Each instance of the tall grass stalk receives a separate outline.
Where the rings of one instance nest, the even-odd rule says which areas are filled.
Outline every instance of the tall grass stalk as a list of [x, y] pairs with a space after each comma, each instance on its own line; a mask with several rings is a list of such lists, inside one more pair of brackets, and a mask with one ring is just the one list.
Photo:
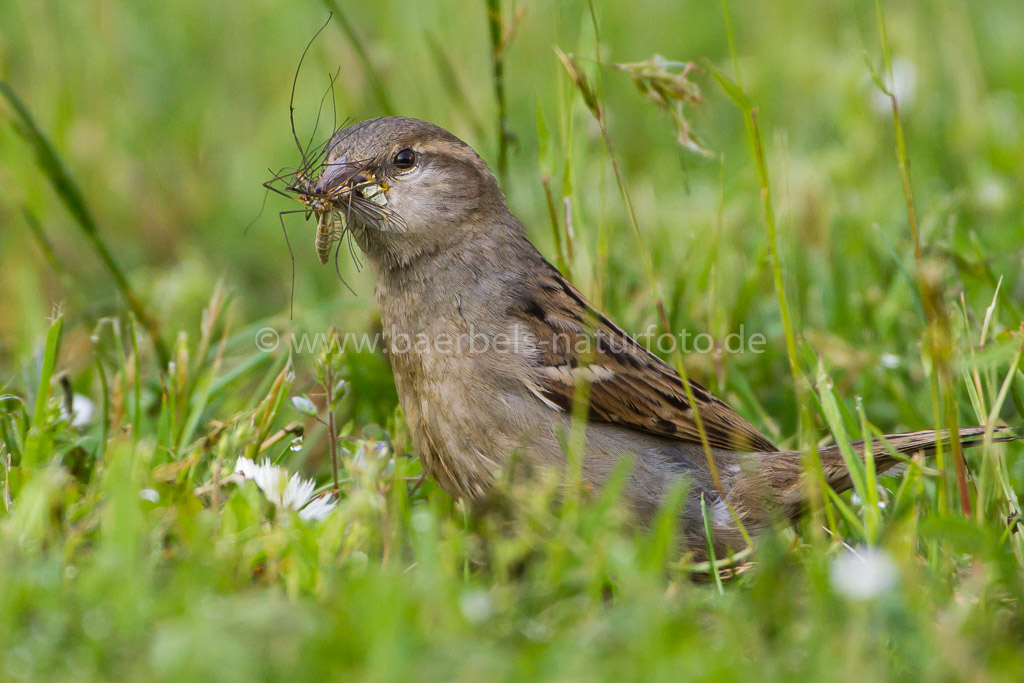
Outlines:
[[491, 78], [496, 108], [496, 133], [498, 174], [503, 186], [507, 191], [508, 173], [508, 149], [512, 136], [509, 126], [505, 88], [505, 70], [504, 55], [512, 35], [512, 30], [507, 30], [503, 18], [501, 0], [485, 0], [486, 4], [490, 47]]
[[835, 532], [836, 520], [829, 506], [824, 504], [828, 488], [813, 432], [813, 421], [808, 395], [808, 384], [800, 370], [796, 342], [778, 249], [777, 228], [769, 175], [763, 143], [758, 124], [757, 111], [743, 90], [735, 37], [728, 0], [723, 0], [723, 14], [735, 80], [731, 79], [713, 66], [709, 70], [743, 114], [748, 143], [756, 168], [772, 274], [785, 340], [788, 360], [794, 386], [798, 415], [798, 447], [806, 454], [806, 469], [811, 476], [805, 481], [807, 496], [813, 513], [823, 507], [830, 529]]
[[[938, 286], [926, 270], [909, 171], [909, 160], [900, 116], [899, 103], [894, 87], [890, 87], [872, 70], [874, 82], [890, 100], [897, 158], [907, 210], [908, 222], [912, 239], [917, 279], [926, 318], [925, 344], [930, 357], [930, 371], [934, 396], [936, 430], [942, 429], [943, 423], [952, 431], [951, 443], [960, 505], [964, 515], [969, 515], [971, 509], [966, 470], [966, 464], [958, 434], [958, 416], [951, 370], [952, 342], [948, 317], [945, 312]], [[875, 0], [875, 10], [884, 68], [890, 84], [895, 83], [881, 0]], [[941, 443], [935, 454], [939, 469], [943, 471], [944, 457]], [[937, 409], [941, 403], [942, 412]]]
[[551, 157], [551, 134], [544, 117], [541, 105], [538, 100], [537, 107], [538, 160], [541, 173], [541, 181], [544, 192], [545, 200], [555, 248], [556, 263], [561, 271], [572, 280], [572, 269], [570, 260], [567, 256], [565, 246], [568, 242], [568, 234], [563, 244], [561, 225], [552, 186], [553, 164]]
[[730, 80], [715, 68], [712, 73], [735, 104], [743, 112], [748, 144], [754, 160], [759, 184], [762, 209], [773, 279], [781, 317], [789, 364], [800, 409], [806, 404], [802, 400], [807, 384], [799, 368], [795, 334], [793, 328], [778, 249], [777, 227], [767, 163], [757, 118], [758, 112], [743, 91], [735, 39], [728, 0], [723, 0], [723, 8], [735, 80]]
[[717, 590], [720, 595], [724, 593], [720, 568], [716, 556], [714, 548], [713, 534], [711, 521], [707, 513], [706, 499], [703, 491], [700, 496], [700, 506], [706, 539], [706, 544], [711, 572]]

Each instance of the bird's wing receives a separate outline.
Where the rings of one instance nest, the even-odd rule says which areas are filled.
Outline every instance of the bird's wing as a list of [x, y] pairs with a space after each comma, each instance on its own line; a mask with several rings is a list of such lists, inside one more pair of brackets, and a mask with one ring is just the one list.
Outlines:
[[[541, 275], [519, 294], [510, 312], [534, 346], [535, 369], [529, 389], [551, 406], [571, 413], [577, 381], [589, 382], [589, 419], [618, 424], [662, 436], [699, 444], [700, 438], [693, 412], [680, 378], [676, 371], [636, 341], [595, 308], [552, 266], [545, 261]], [[710, 446], [741, 452], [774, 452], [778, 449], [751, 424], [705, 388], [691, 381], [690, 385]]]

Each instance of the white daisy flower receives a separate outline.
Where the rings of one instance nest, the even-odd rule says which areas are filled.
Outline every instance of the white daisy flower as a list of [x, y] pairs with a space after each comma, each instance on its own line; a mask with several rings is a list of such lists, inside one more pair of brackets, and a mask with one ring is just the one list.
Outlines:
[[253, 480], [271, 503], [280, 509], [289, 509], [298, 511], [300, 518], [307, 520], [323, 520], [337, 505], [337, 500], [332, 496], [321, 496], [311, 499], [315, 486], [314, 480], [305, 479], [296, 473], [289, 478], [287, 469], [270, 463], [268, 459], [259, 464], [246, 457], [239, 457], [236, 463], [234, 475], [239, 481]]
[[831, 567], [830, 578], [832, 585], [836, 592], [854, 600], [867, 600], [878, 596], [894, 587], [898, 579], [898, 570], [896, 564], [886, 552], [876, 549], [863, 547], [845, 552], [834, 559]]
[[883, 353], [880, 358], [881, 364], [884, 367], [888, 369], [893, 369], [899, 367], [900, 363], [900, 359], [897, 355], [890, 353]]
[[71, 403], [70, 412], [63, 406], [62, 411], [65, 417], [73, 427], [82, 427], [89, 423], [94, 412], [95, 406], [92, 400], [85, 396], [80, 394], [74, 394]]
[[332, 496], [322, 495], [314, 498], [298, 512], [300, 518], [307, 521], [322, 521], [334, 510], [337, 505], [337, 499]]

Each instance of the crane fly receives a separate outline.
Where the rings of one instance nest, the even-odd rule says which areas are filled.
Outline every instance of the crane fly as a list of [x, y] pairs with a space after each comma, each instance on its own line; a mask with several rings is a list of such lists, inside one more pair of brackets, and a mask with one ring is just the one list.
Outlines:
[[314, 247], [320, 264], [326, 265], [337, 241], [337, 248], [334, 253], [335, 269], [341, 284], [352, 291], [341, 275], [338, 258], [343, 238], [349, 236], [349, 249], [358, 270], [360, 263], [352, 244], [352, 218], [361, 228], [403, 234], [406, 230], [405, 220], [387, 205], [388, 176], [378, 178], [372, 169], [378, 166], [373, 159], [358, 160], [333, 158], [332, 153], [343, 140], [348, 119], [338, 126], [336, 110], [331, 133], [323, 143], [313, 145], [325, 102], [329, 99], [334, 104], [334, 86], [341, 69], [330, 77], [328, 88], [321, 99], [313, 131], [305, 145], [299, 140], [294, 119], [296, 89], [299, 73], [310, 48], [332, 17], [329, 13], [327, 20], [314, 35], [302, 52], [293, 78], [289, 103], [289, 118], [292, 136], [300, 156], [300, 166], [271, 172], [272, 178], [263, 184], [266, 191], [260, 211], [246, 228], [246, 232], [261, 216], [270, 191], [302, 204], [303, 208], [279, 212], [280, 223], [291, 261], [291, 292], [289, 309], [293, 308], [295, 284], [295, 261], [284, 219], [288, 214], [304, 214], [306, 220], [316, 217]]
[[315, 215], [317, 226], [314, 243], [316, 253], [321, 264], [326, 265], [329, 261], [334, 240], [342, 238], [346, 227], [345, 215], [339, 200], [340, 188], [332, 192], [321, 192], [317, 190], [314, 180], [306, 173], [300, 170], [295, 173], [295, 180], [286, 190], [293, 198], [306, 206], [305, 216], [307, 220]]

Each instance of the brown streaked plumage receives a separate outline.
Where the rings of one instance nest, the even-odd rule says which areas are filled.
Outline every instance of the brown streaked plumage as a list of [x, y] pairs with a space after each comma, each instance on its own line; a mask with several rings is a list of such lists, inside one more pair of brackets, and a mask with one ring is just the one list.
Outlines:
[[[717, 552], [744, 545], [729, 508], [741, 517], [748, 531], [763, 528], [776, 516], [795, 517], [803, 507], [802, 452], [782, 452], [755, 427], [699, 384], [690, 382], [696, 406], [691, 406], [678, 374], [593, 307], [532, 245], [519, 221], [510, 213], [492, 172], [470, 147], [439, 126], [413, 119], [390, 116], [341, 129], [330, 142], [316, 192], [337, 199], [350, 209], [348, 228], [374, 269], [377, 296], [400, 402], [425, 469], [453, 496], [482, 499], [514, 452], [533, 465], [560, 468], [565, 464], [561, 438], [570, 424], [575, 388], [580, 381], [590, 382], [583, 477], [599, 487], [622, 457], [635, 458], [625, 494], [641, 522], [651, 519], [674, 481], [686, 476], [692, 487], [681, 514], [681, 531], [695, 554], [702, 557], [706, 546], [700, 496], [707, 502]], [[886, 437], [897, 454], [928, 453], [950, 438], [948, 433], [916, 432]], [[850, 478], [837, 446], [820, 450], [827, 483], [839, 491], [850, 487]], [[693, 408], [700, 413], [724, 491], [724, 500], [716, 491], [694, 420]], [[985, 429], [971, 426], [958, 433], [967, 446], [981, 441]], [[876, 443], [874, 460], [879, 471], [898, 461]], [[1013, 438], [1001, 430], [998, 439]]]
[[[699, 433], [680, 378], [676, 371], [628, 335], [603, 314], [598, 311], [547, 261], [540, 264], [531, 288], [509, 312], [524, 322], [536, 338], [542, 351], [537, 360], [542, 380], [531, 389], [566, 412], [571, 409], [577, 377], [583, 376], [590, 384], [589, 419], [623, 425], [667, 437], [699, 443]], [[774, 452], [777, 448], [752, 425], [703, 387], [691, 380], [690, 385], [711, 446], [746, 452]], [[588, 354], [576, 352], [582, 345]]]

